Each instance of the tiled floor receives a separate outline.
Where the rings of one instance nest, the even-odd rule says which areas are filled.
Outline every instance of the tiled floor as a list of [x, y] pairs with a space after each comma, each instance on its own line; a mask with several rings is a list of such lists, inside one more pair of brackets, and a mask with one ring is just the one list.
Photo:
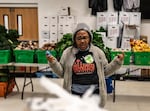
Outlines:
[[[127, 80], [125, 81], [116, 81], [116, 100], [117, 101], [113, 102], [112, 94], [108, 95], [108, 99], [107, 104], [105, 108], [106, 109], [109, 111], [150, 111], [150, 81], [135, 81]], [[25, 88], [24, 100], [21, 100], [21, 92], [23, 83], [23, 79], [22, 78], [18, 78], [16, 79], [19, 86], [20, 92], [18, 93], [15, 87], [13, 93], [9, 94], [7, 98], [5, 99], [2, 97], [0, 97], [0, 111], [25, 111], [26, 107], [26, 100], [27, 98], [36, 97], [48, 97], [50, 96], [48, 92], [39, 84], [39, 80], [38, 78], [34, 78], [33, 80], [34, 88], [34, 92], [31, 91], [31, 89], [30, 85]], [[57, 83], [61, 86], [62, 86], [62, 84], [63, 80], [57, 79], [53, 79], [53, 81]]]

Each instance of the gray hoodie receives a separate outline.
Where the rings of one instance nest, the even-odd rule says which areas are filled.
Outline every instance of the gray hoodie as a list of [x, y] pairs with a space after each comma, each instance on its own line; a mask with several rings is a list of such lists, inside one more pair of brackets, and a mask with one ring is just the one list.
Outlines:
[[[99, 82], [100, 96], [100, 107], [104, 107], [107, 99], [107, 95], [106, 86], [105, 77], [108, 76], [112, 75], [116, 70], [120, 68], [123, 61], [120, 61], [117, 57], [108, 64], [107, 60], [103, 51], [99, 48], [95, 46], [90, 43], [90, 46], [89, 51], [93, 53], [93, 56], [95, 60], [97, 69], [97, 73], [99, 78]], [[60, 60], [60, 61], [55, 60], [53, 63], [49, 63], [50, 66], [56, 74], [59, 74], [57, 75], [64, 78], [64, 80], [63, 87], [69, 92], [71, 93], [72, 79], [72, 67], [74, 62], [76, 58], [75, 55], [78, 51], [78, 49], [76, 47], [72, 46], [64, 50], [64, 51]], [[81, 29], [84, 29], [88, 31], [89, 31], [89, 28], [87, 27], [85, 28], [86, 25], [84, 25], [82, 24], [80, 28], [77, 25], [77, 29], [74, 33], [74, 36], [76, 32]], [[89, 33], [91, 33], [90, 31]], [[92, 38], [92, 35], [91, 36]]]

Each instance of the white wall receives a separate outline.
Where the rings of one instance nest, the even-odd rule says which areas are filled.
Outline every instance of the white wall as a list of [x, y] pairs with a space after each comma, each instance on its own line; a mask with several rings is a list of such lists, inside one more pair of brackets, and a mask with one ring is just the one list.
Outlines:
[[148, 42], [150, 45], [150, 20], [142, 20], [141, 29], [141, 35], [144, 35], [148, 36]]
[[0, 7], [37, 7], [37, 3], [38, 4], [37, 0], [0, 0]]
[[[88, 0], [38, 0], [39, 12], [39, 18], [46, 15], [54, 15], [58, 14], [59, 9], [62, 7], [69, 7], [67, 6], [71, 7], [71, 15], [77, 16], [78, 23], [79, 22], [84, 22], [88, 24], [93, 29], [97, 28], [96, 27], [96, 17], [92, 15], [91, 14], [91, 10], [92, 9], [88, 8]], [[108, 11], [113, 11], [112, 0], [108, 0], [109, 6]]]
[[[39, 18], [39, 36], [41, 35], [40, 33], [41, 29], [40, 27], [42, 22], [41, 19], [42, 16], [46, 16], [47, 15], [49, 16], [58, 14], [60, 7], [64, 7], [67, 6], [71, 7], [71, 14], [77, 16], [78, 23], [79, 22], [84, 22], [88, 24], [91, 28], [91, 29], [95, 29], [96, 27], [96, 17], [91, 15], [91, 10], [92, 9], [88, 8], [88, 0], [1, 0], [0, 2], [0, 6], [7, 6], [12, 5], [8, 3], [13, 3], [14, 6], [14, 3], [21, 3], [17, 5], [25, 4], [26, 7], [27, 3], [36, 4], [36, 3], [38, 4]], [[141, 26], [141, 35], [145, 35], [148, 36], [148, 42], [150, 45], [150, 33], [149, 29], [150, 25], [150, 20], [143, 20]], [[114, 11], [113, 6], [112, 0], [108, 0], [108, 11]]]
[[71, 7], [71, 15], [77, 16], [78, 23], [79, 22], [84, 22], [90, 25], [92, 29], [93, 27], [94, 29], [95, 25], [96, 18], [95, 16], [91, 16], [90, 13], [91, 11], [89, 7], [88, 9], [88, 0], [39, 0], [39, 18], [43, 17], [41, 16], [49, 15], [49, 16], [53, 15], [57, 15], [60, 8], [63, 7], [69, 7], [67, 6]]
[[0, 3], [37, 3], [38, 0], [0, 0]]

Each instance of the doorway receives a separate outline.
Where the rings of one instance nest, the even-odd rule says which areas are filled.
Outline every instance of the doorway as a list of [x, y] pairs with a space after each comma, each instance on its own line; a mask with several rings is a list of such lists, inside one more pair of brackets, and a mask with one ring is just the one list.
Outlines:
[[18, 30], [19, 36], [20, 34], [19, 40], [22, 41], [27, 41], [31, 40], [34, 41], [38, 41], [38, 12], [37, 7], [1, 7], [0, 10], [0, 24], [5, 26], [7, 30], [8, 29], [14, 29]]

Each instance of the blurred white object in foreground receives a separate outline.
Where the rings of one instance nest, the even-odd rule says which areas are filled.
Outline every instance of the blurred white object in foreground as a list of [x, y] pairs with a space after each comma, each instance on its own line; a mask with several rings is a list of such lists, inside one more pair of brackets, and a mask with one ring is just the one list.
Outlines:
[[84, 111], [82, 110], [89, 111], [107, 111], [105, 110], [100, 108], [99, 105], [99, 97], [96, 95], [92, 95], [92, 93], [94, 89], [95, 88], [91, 86], [91, 88], [84, 94], [82, 98], [78, 97], [80, 96], [73, 95], [69, 93], [58, 85], [54, 83], [45, 77], [42, 77], [40, 80], [42, 86], [46, 88], [51, 94], [55, 94], [58, 98], [49, 98], [43, 99], [45, 98], [40, 98], [28, 99], [27, 102], [29, 103], [28, 106], [31, 111]]

